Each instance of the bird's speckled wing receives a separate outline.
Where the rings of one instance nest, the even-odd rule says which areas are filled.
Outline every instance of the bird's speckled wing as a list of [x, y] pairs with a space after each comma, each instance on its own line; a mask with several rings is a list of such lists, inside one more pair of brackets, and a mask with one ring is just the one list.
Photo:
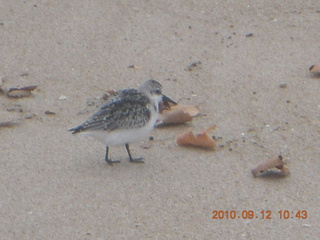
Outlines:
[[142, 127], [150, 120], [151, 113], [148, 107], [149, 99], [139, 91], [135, 89], [125, 89], [117, 92], [95, 113], [85, 122], [79, 126], [69, 130], [73, 133], [76, 133], [84, 131], [89, 131], [100, 130], [111, 131], [117, 129], [128, 129]]

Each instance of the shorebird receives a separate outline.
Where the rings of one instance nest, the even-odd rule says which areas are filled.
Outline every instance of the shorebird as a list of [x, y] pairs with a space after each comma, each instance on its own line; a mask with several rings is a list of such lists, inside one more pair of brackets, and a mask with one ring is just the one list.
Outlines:
[[131, 162], [136, 162], [143, 163], [142, 157], [133, 158], [130, 152], [129, 144], [145, 139], [153, 128], [157, 120], [159, 103], [163, 96], [169, 101], [173, 101], [162, 94], [162, 85], [158, 82], [154, 80], [148, 80], [136, 89], [126, 89], [118, 91], [108, 98], [104, 105], [99, 109], [86, 121], [82, 124], [69, 130], [74, 134], [78, 133], [90, 136], [98, 140], [106, 145], [105, 161], [110, 164], [120, 162], [117, 160], [111, 160], [108, 155], [109, 151], [109, 147], [124, 145], [126, 149]]

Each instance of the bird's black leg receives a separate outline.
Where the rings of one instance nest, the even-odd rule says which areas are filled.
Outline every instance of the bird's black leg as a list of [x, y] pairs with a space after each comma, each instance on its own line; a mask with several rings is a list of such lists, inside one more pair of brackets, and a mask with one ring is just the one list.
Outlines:
[[132, 158], [129, 148], [129, 144], [125, 144], [126, 149], [129, 156], [129, 159], [131, 162], [144, 163], [144, 162], [141, 157], [137, 158]]
[[114, 163], [118, 163], [121, 161], [117, 160], [112, 160], [108, 158], [109, 147], [107, 145], [106, 148], [105, 161], [110, 164]]

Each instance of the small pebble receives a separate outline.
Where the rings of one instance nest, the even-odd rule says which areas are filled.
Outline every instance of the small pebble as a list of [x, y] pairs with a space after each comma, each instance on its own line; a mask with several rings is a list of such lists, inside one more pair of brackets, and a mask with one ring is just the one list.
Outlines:
[[286, 83], [282, 83], [278, 86], [281, 88], [287, 88], [287, 84]]
[[33, 113], [29, 113], [25, 115], [25, 119], [31, 119], [35, 117], [37, 115]]
[[7, 106], [6, 110], [10, 112], [14, 111], [17, 112], [23, 112], [23, 110], [22, 105], [18, 104], [12, 104], [14, 105]]
[[29, 74], [28, 72], [22, 72], [21, 71], [20, 76], [24, 76], [23, 77], [30, 75]]
[[53, 115], [57, 113], [50, 111], [48, 110], [44, 112], [46, 113], [44, 114], [49, 115]]
[[91, 99], [87, 99], [86, 104], [89, 106], [91, 106], [95, 104], [95, 102]]
[[191, 63], [188, 67], [187, 65], [187, 70], [190, 71], [191, 71], [196, 67], [202, 63], [201, 61], [199, 61]]
[[68, 98], [66, 96], [62, 95], [59, 97], [59, 100], [66, 100]]

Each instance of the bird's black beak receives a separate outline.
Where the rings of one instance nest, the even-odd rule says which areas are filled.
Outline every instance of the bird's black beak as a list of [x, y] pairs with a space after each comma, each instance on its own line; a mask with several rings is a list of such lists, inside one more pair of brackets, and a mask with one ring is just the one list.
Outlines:
[[169, 105], [169, 103], [174, 104], [172, 105], [177, 105], [177, 103], [170, 98], [165, 95], [162, 95], [162, 100], [164, 105]]

